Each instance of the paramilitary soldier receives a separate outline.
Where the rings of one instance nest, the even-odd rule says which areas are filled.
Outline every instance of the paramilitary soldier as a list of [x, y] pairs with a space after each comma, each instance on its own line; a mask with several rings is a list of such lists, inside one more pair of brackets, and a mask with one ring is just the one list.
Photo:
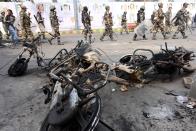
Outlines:
[[58, 45], [61, 45], [60, 37], [59, 26], [59, 21], [57, 16], [56, 7], [52, 5], [50, 8], [50, 21], [52, 29], [53, 35], [52, 33], [52, 37], [53, 38], [49, 39], [49, 43], [52, 44], [52, 40], [56, 38], [57, 38], [57, 41]]
[[145, 7], [143, 5], [140, 9], [139, 11], [138, 9], [137, 18], [137, 24], [139, 24], [143, 21], [145, 20], [145, 14], [144, 10], [145, 12]]
[[163, 34], [164, 39], [166, 39], [166, 35], [164, 29], [164, 22], [163, 24], [164, 18], [164, 14], [162, 8], [163, 8], [163, 4], [161, 3], [158, 4], [159, 7], [160, 8], [156, 11], [153, 24], [155, 25], [153, 25], [153, 29], [152, 32], [153, 30], [153, 35], [152, 39], [155, 40], [156, 40], [156, 35], [159, 30], [161, 30], [162, 36]]
[[113, 26], [112, 13], [110, 12], [110, 8], [111, 7], [107, 6], [104, 8], [106, 9], [103, 19], [103, 21], [105, 25], [105, 30], [103, 34], [100, 39], [102, 42], [104, 38], [107, 34], [109, 36], [111, 40], [114, 40], [113, 36], [113, 32], [112, 27]]
[[122, 36], [123, 30], [127, 33], [125, 34], [129, 34], [127, 24], [127, 16], [126, 18], [127, 12], [125, 11], [122, 16], [121, 23], [121, 32], [120, 32]]
[[89, 37], [89, 42], [91, 43], [92, 36], [91, 21], [90, 16], [90, 12], [88, 12], [88, 10], [87, 6], [85, 6], [83, 7], [82, 16], [82, 21], [84, 28], [84, 30], [83, 31], [85, 40], [87, 41], [87, 37]]
[[187, 10], [188, 4], [189, 3], [184, 3], [182, 9], [179, 10], [176, 15], [172, 20], [172, 23], [175, 19], [174, 25], [177, 26], [177, 30], [174, 34], [172, 38], [175, 39], [177, 39], [176, 35], [180, 32], [182, 35], [184, 40], [185, 39], [188, 37], [185, 35], [185, 30], [186, 26], [187, 22], [186, 24], [187, 20], [186, 20], [188, 16], [188, 14], [189, 14]]
[[165, 30], [166, 34], [169, 34], [171, 31], [171, 27], [172, 29], [171, 24], [172, 10], [172, 9], [171, 5], [168, 9], [168, 10], [165, 14]]
[[31, 23], [30, 12], [28, 15], [26, 12], [27, 9], [26, 6], [21, 6], [20, 17], [20, 21], [21, 29], [22, 33], [21, 33], [23, 41], [24, 40], [28, 40], [32, 41], [34, 37], [32, 32], [31, 29]]
[[[137, 25], [138, 25], [144, 21], [145, 19], [145, 7], [143, 6], [138, 10], [137, 17]], [[137, 33], [135, 33], [133, 37], [134, 42], [135, 41], [137, 37]], [[144, 40], [147, 40], [145, 33], [144, 32], [143, 36], [142, 36]]]
[[43, 18], [40, 10], [39, 9], [36, 16], [35, 16], [40, 30], [43, 37], [44, 40], [45, 38], [45, 29], [44, 18]]

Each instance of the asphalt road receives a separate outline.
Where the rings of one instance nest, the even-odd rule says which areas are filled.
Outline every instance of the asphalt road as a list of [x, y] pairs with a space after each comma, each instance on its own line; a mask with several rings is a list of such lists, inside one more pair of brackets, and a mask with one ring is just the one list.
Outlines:
[[[122, 92], [119, 90], [119, 86], [114, 83], [110, 83], [103, 89], [99, 93], [102, 99], [102, 120], [109, 124], [111, 126], [117, 131], [190, 131], [194, 131], [196, 128], [196, 109], [188, 109], [183, 107], [177, 103], [174, 96], [166, 95], [166, 92], [173, 90], [182, 95], [187, 95], [190, 90], [183, 87], [182, 80], [183, 74], [177, 76], [171, 81], [166, 79], [153, 82], [141, 88], [134, 87], [130, 87], [127, 92]], [[3, 67], [0, 71], [0, 131], [38, 131], [43, 120], [48, 110], [48, 106], [43, 104], [45, 96], [41, 92], [40, 88], [48, 81], [46, 75], [47, 72], [42, 69], [37, 67], [35, 59], [34, 57], [29, 64], [28, 71], [24, 76], [18, 77], [9, 77], [7, 74], [7, 70], [22, 48], [20, 46], [18, 49], [0, 48], [0, 68]], [[188, 39], [182, 39], [172, 40], [171, 38], [167, 40], [163, 40], [162, 36], [158, 35], [158, 40], [150, 40], [150, 34], [148, 34], [149, 40], [132, 41], [133, 32], [132, 34], [122, 36], [118, 34], [114, 35], [117, 41], [112, 41], [106, 40], [102, 42], [99, 41], [100, 34], [94, 35], [96, 39], [92, 47], [101, 49], [113, 60], [109, 60], [104, 54], [102, 59], [110, 63], [117, 62], [123, 55], [131, 53], [136, 49], [141, 48], [151, 49], [155, 52], [160, 51], [160, 46], [167, 42], [169, 47], [179, 46], [183, 46], [188, 49], [196, 52], [196, 48], [195, 44], [196, 38], [196, 31], [192, 35], [188, 33], [189, 37]], [[65, 45], [50, 45], [47, 43], [43, 43], [43, 51], [45, 54], [45, 58], [51, 58], [57, 53], [59, 49], [64, 48], [69, 49], [73, 48], [78, 40], [82, 39], [82, 35], [76, 35], [74, 36], [70, 35], [68, 36], [63, 36], [62, 41]], [[147, 119], [144, 115], [147, 111], [150, 115]], [[195, 73], [189, 75], [194, 77]], [[113, 93], [112, 89], [116, 89]], [[195, 64], [196, 60], [192, 62]]]

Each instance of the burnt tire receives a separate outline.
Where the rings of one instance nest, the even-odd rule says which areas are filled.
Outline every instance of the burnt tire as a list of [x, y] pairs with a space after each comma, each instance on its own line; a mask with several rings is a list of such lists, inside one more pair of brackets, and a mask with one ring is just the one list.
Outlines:
[[[83, 110], [84, 109], [80, 109], [76, 115], [76, 117], [81, 117], [79, 118], [74, 118], [67, 123], [64, 124], [64, 126], [57, 126], [49, 124], [48, 119], [48, 114], [46, 117], [43, 122], [39, 131], [82, 131], [80, 130], [89, 131], [93, 131], [96, 127], [99, 121], [101, 104], [101, 100], [99, 96], [97, 94], [95, 101], [91, 107], [89, 112], [82, 114]], [[78, 122], [80, 120], [86, 120], [88, 124], [84, 125]]]
[[27, 58], [21, 58], [17, 59], [9, 68], [8, 71], [8, 75], [11, 76], [15, 77], [16, 76], [20, 76], [24, 74], [25, 74], [26, 71], [28, 67], [28, 63], [26, 59]]

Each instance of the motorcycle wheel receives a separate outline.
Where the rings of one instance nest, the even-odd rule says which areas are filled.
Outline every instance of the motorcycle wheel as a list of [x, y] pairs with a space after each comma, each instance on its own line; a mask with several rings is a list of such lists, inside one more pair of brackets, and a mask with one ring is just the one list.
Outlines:
[[11, 76], [16, 77], [14, 76], [19, 76], [23, 75], [26, 71], [28, 67], [28, 61], [27, 63], [26, 58], [20, 58], [18, 59], [12, 64], [8, 70], [8, 74]]
[[100, 112], [101, 104], [101, 100], [99, 96], [97, 94], [95, 98], [95, 99], [91, 100], [95, 102], [86, 110], [85, 106], [87, 105], [87, 104], [82, 107], [75, 116], [76, 117], [69, 121], [71, 122], [69, 122], [64, 124], [64, 126], [60, 126], [50, 125], [48, 122], [48, 114], [46, 117], [43, 122], [41, 126], [40, 131], [94, 131], [99, 121]]

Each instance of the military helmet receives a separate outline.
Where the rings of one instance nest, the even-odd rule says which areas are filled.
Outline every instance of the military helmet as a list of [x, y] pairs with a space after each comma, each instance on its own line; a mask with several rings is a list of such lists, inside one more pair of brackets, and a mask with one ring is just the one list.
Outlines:
[[50, 10], [53, 10], [57, 8], [53, 5], [51, 5], [50, 8]]
[[160, 7], [163, 7], [163, 3], [158, 3], [159, 8]]
[[141, 6], [140, 9], [145, 10], [145, 6]]
[[88, 7], [86, 6], [84, 6], [83, 9], [84, 11], [88, 11]]
[[24, 4], [23, 6], [22, 4], [21, 9], [27, 9], [27, 8]]
[[185, 2], [184, 4], [183, 2], [183, 7], [187, 7], [189, 4]]
[[110, 6], [106, 6], [105, 8], [106, 10], [110, 9]]

